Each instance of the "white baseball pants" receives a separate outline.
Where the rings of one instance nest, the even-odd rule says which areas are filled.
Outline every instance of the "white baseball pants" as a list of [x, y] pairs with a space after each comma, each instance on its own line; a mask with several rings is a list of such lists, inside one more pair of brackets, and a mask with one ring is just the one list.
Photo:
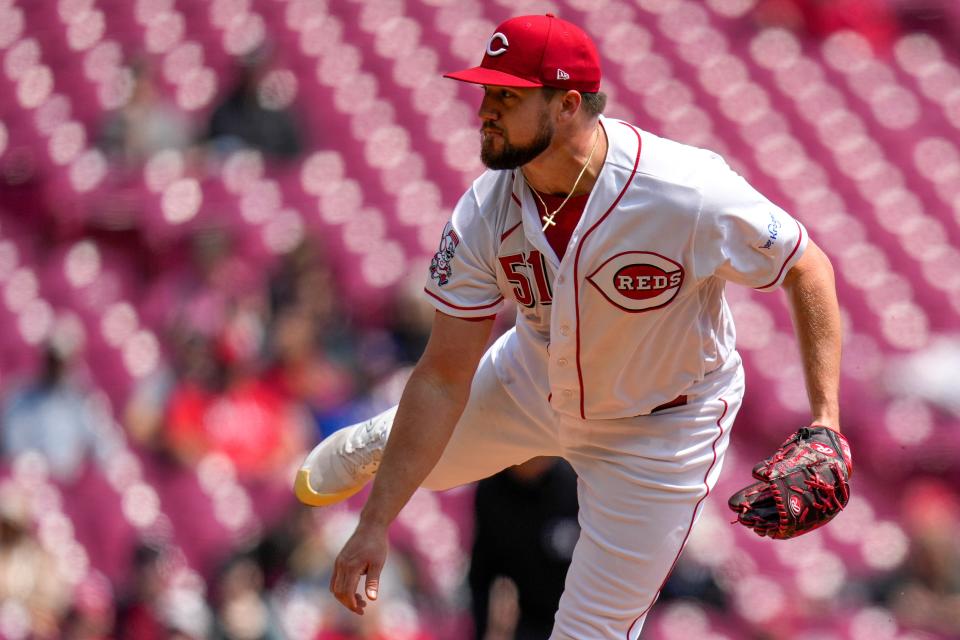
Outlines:
[[532, 394], [530, 385], [502, 384], [495, 372], [490, 351], [483, 358], [473, 382], [470, 400], [439, 463], [424, 482], [426, 488], [441, 490], [476, 481], [536, 456], [563, 456], [578, 473], [579, 522], [581, 529], [550, 640], [637, 640], [648, 612], [681, 551], [700, 512], [701, 505], [717, 481], [744, 390], [742, 363], [737, 354], [687, 392], [688, 404], [633, 418], [612, 420], [580, 420], [556, 413], [540, 393]]

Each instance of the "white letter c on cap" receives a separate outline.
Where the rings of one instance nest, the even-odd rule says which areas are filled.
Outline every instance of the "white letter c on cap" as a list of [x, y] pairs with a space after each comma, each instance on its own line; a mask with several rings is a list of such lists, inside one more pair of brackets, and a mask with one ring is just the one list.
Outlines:
[[[496, 32], [491, 38], [486, 49], [487, 55], [494, 57], [504, 54], [508, 50], [509, 44], [507, 37], [502, 32]], [[502, 48], [495, 50], [492, 49], [493, 43], [499, 39], [502, 43]]]

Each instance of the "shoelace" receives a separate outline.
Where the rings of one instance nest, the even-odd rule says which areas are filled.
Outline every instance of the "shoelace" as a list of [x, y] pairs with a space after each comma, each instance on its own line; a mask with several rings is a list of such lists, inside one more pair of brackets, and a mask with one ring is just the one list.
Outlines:
[[362, 430], [355, 446], [348, 442], [345, 451], [348, 455], [343, 458], [344, 465], [351, 475], [374, 473], [378, 467], [383, 454], [384, 436], [384, 430], [375, 430], [372, 420]]

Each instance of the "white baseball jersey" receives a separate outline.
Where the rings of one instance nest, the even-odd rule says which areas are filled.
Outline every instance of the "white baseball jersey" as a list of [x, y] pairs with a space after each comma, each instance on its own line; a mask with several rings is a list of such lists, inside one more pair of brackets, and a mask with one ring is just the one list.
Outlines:
[[494, 315], [509, 298], [518, 304], [516, 330], [493, 355], [497, 374], [505, 383], [522, 378], [561, 414], [584, 419], [611, 419], [642, 415], [678, 396], [722, 364], [735, 350], [734, 322], [723, 293], [726, 280], [765, 291], [775, 290], [806, 248], [807, 234], [800, 223], [751, 187], [715, 153], [666, 140], [619, 120], [600, 118], [609, 143], [604, 164], [562, 260], [556, 256], [543, 233], [534, 199], [520, 171], [485, 171], [459, 201], [445, 230], [425, 288], [434, 307], [447, 314], [467, 318]]

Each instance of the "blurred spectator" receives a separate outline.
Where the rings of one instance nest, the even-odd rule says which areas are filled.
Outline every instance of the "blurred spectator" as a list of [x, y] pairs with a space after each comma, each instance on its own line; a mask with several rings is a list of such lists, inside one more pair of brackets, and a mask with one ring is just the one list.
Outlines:
[[[226, 360], [218, 357], [215, 341], [220, 340], [224, 356], [228, 350], [249, 352], [247, 358], [256, 358], [263, 341], [264, 323], [263, 283], [244, 260], [232, 253], [233, 241], [230, 234], [219, 228], [210, 228], [191, 236], [189, 246], [174, 257], [173, 262], [150, 288], [140, 310], [147, 321], [161, 325], [169, 346], [169, 361], [137, 384], [125, 408], [125, 421], [134, 440], [152, 449], [160, 449], [170, 443], [164, 428], [171, 397], [177, 388], [203, 389], [220, 393], [227, 384], [228, 366]], [[224, 339], [224, 328], [239, 304], [246, 306], [241, 321], [229, 340]], [[249, 343], [231, 345], [230, 340]]]
[[299, 124], [288, 104], [282, 88], [276, 88], [264, 81], [269, 71], [265, 51], [259, 51], [243, 59], [235, 85], [223, 101], [215, 108], [208, 126], [207, 137], [218, 153], [225, 154], [243, 147], [256, 149], [276, 159], [288, 159], [298, 156], [302, 151], [304, 137]]
[[[26, 503], [20, 490], [8, 482], [0, 486], [0, 597], [7, 625], [11, 618], [21, 620], [18, 626], [26, 627], [20, 636], [42, 639], [59, 637], [60, 620], [65, 613], [69, 602], [69, 591], [53, 556], [42, 547], [30, 532], [31, 520]], [[0, 635], [4, 635], [10, 631], [5, 629]]]
[[218, 389], [223, 387], [224, 370], [212, 355], [208, 339], [196, 332], [170, 331], [169, 338], [172, 364], [158, 367], [154, 372], [140, 381], [134, 389], [125, 408], [125, 424], [132, 439], [148, 449], [159, 450], [165, 446], [163, 429], [169, 400], [178, 381], [195, 384], [203, 388]]
[[283, 636], [274, 612], [264, 595], [264, 576], [261, 569], [253, 559], [242, 555], [230, 560], [218, 580], [216, 590], [219, 604], [216, 610], [216, 622], [213, 637], [219, 640], [282, 640]]
[[888, 584], [884, 599], [896, 614], [901, 624], [909, 628], [927, 630], [953, 638], [960, 637], [960, 545], [956, 533], [960, 527], [960, 501], [951, 485], [939, 480], [921, 479], [913, 482], [903, 494], [903, 521], [911, 540], [909, 556], [893, 581]]
[[117, 608], [117, 636], [123, 638], [136, 638], [140, 640], [165, 640], [168, 636], [168, 626], [164, 620], [161, 601], [164, 587], [161, 550], [147, 545], [141, 545], [134, 551], [133, 566], [133, 575], [130, 585], [120, 591], [121, 596]]
[[727, 595], [719, 585], [713, 569], [691, 558], [686, 554], [681, 556], [663, 587], [657, 602], [665, 602], [670, 600], [683, 599], [693, 600], [712, 605], [718, 609], [723, 610], [727, 608]]
[[197, 640], [209, 638], [212, 627], [212, 615], [203, 597], [205, 587], [198, 577], [183, 566], [182, 557], [168, 547], [144, 542], [135, 549], [133, 559], [133, 574], [129, 583], [118, 589], [117, 615], [115, 637], [142, 640]]
[[343, 312], [336, 303], [336, 286], [333, 275], [317, 242], [307, 238], [296, 247], [282, 256], [269, 281], [271, 308], [275, 313], [289, 307], [302, 307], [321, 327], [336, 320]]
[[74, 591], [73, 605], [62, 624], [61, 637], [67, 640], [105, 640], [113, 637], [115, 618], [113, 591], [109, 582], [102, 574], [92, 572], [77, 587]]
[[847, 30], [856, 31], [870, 42], [876, 51], [887, 51], [898, 33], [897, 21], [887, 0], [761, 0], [754, 13], [760, 24], [780, 26], [811, 35], [816, 38], [824, 38], [838, 31]]
[[[331, 270], [316, 242], [306, 241], [283, 257], [270, 280], [270, 303], [273, 321], [269, 336], [272, 362], [269, 376], [273, 383], [291, 398], [308, 407], [321, 434], [328, 435], [340, 427], [353, 422], [364, 411], [355, 406], [377, 380], [373, 370], [393, 369], [396, 365], [394, 350], [388, 348], [386, 358], [365, 348], [371, 342], [349, 313], [338, 304], [340, 296]], [[377, 325], [373, 333], [382, 338], [385, 332]]]
[[166, 149], [184, 150], [189, 147], [194, 136], [190, 123], [183, 113], [157, 89], [152, 71], [145, 63], [134, 63], [131, 68], [132, 89], [129, 100], [118, 110], [109, 114], [102, 124], [100, 135], [100, 145], [111, 160], [118, 166], [137, 167], [157, 152]]
[[418, 361], [426, 346], [434, 318], [435, 309], [425, 301], [422, 292], [422, 279], [419, 273], [409, 279], [406, 286], [399, 290], [393, 303], [390, 316], [390, 329], [397, 346], [399, 360], [404, 363], [414, 364]]
[[960, 4], [953, 0], [890, 0], [904, 30], [908, 32], [927, 32], [942, 38], [945, 43], [956, 51], [960, 50]]
[[511, 468], [478, 483], [475, 501], [475, 533], [469, 578], [477, 640], [543, 640], [549, 637], [574, 547], [579, 536], [576, 474], [564, 460], [540, 457]]
[[[342, 292], [338, 291], [334, 275], [324, 255], [315, 242], [306, 239], [302, 244], [282, 257], [269, 282], [270, 309], [274, 318], [279, 319], [288, 311], [303, 318], [312, 327], [310, 337], [315, 349], [320, 348], [333, 359], [345, 365], [353, 356], [356, 327], [352, 326], [349, 310], [342, 308]], [[278, 344], [279, 350], [284, 350], [284, 345]]]
[[885, 372], [885, 386], [892, 395], [918, 397], [960, 418], [960, 378], [957, 374], [960, 370], [960, 335], [932, 337], [927, 346], [904, 356], [888, 359]]
[[71, 356], [67, 349], [51, 343], [44, 348], [41, 370], [36, 380], [22, 389], [12, 393], [6, 403], [2, 415], [2, 443], [4, 456], [10, 459], [28, 451], [37, 451], [47, 460], [51, 476], [61, 481], [71, 482], [79, 476], [89, 455], [95, 455], [98, 461], [104, 462], [116, 448], [118, 443], [108, 417], [97, 414], [88, 398], [69, 377]]
[[150, 289], [140, 309], [146, 320], [160, 325], [172, 331], [193, 332], [209, 338], [215, 337], [226, 322], [236, 301], [242, 298], [264, 298], [262, 277], [241, 252], [235, 237], [228, 229], [214, 226], [198, 230], [190, 236], [186, 245], [168, 255], [159, 277]]
[[241, 475], [247, 478], [282, 478], [286, 483], [286, 469], [303, 450], [307, 429], [306, 417], [296, 404], [291, 403], [269, 380], [261, 378], [258, 370], [263, 328], [254, 311], [248, 308], [238, 307], [216, 341], [209, 344], [209, 354], [220, 373], [207, 380], [179, 380], [173, 391], [168, 408], [166, 427], [166, 438], [176, 456], [190, 467], [209, 452], [221, 452], [231, 460]]
[[292, 307], [280, 312], [274, 323], [272, 337], [274, 353], [274, 362], [268, 374], [269, 383], [292, 402], [302, 403], [312, 414], [315, 421], [323, 424], [327, 416], [337, 413], [355, 397], [354, 375], [348, 366], [340, 363], [317, 344], [316, 328], [309, 316], [302, 308]]

